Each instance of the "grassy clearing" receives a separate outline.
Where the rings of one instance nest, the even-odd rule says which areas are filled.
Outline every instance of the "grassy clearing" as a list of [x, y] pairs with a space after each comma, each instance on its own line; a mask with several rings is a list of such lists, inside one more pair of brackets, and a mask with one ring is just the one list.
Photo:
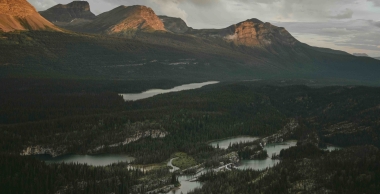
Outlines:
[[185, 153], [184, 153], [179, 152], [174, 154], [174, 157], [177, 157], [177, 159], [173, 160], [172, 164], [175, 166], [181, 168], [179, 169], [184, 169], [197, 165], [197, 163], [193, 157], [189, 156]]

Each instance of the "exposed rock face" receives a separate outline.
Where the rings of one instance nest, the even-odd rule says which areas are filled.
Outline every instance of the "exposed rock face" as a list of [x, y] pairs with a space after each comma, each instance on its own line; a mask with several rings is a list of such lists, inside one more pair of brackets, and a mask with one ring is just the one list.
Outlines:
[[[165, 131], [154, 129], [150, 130], [144, 131], [138, 131], [132, 136], [125, 139], [125, 141], [117, 143], [110, 145], [107, 146], [110, 147], [116, 147], [122, 145], [126, 145], [130, 143], [135, 142], [143, 138], [147, 138], [149, 137], [154, 139], [166, 137], [169, 133]], [[106, 146], [103, 145], [98, 147], [93, 150], [88, 151], [90, 152], [95, 152], [100, 150], [106, 147]]]
[[120, 6], [108, 12], [101, 14], [92, 22], [83, 26], [83, 31], [89, 32], [111, 34], [120, 34], [127, 33], [131, 31], [165, 31], [164, 25], [152, 9], [144, 6], [137, 5], [135, 6]]
[[185, 22], [181, 18], [177, 18], [165, 16], [158, 16], [164, 24], [166, 30], [174, 33], [181, 34], [182, 34], [188, 31], [189, 29], [189, 28]]
[[275, 26], [269, 23], [264, 23], [257, 19], [251, 19], [240, 23], [236, 24], [224, 29], [214, 30], [192, 30], [188, 32], [191, 34], [207, 38], [209, 37], [214, 38], [221, 38], [228, 42], [232, 42], [238, 45], [242, 45], [251, 47], [262, 46], [267, 47], [276, 45], [293, 47], [300, 42], [297, 40], [286, 30], [284, 28]]
[[36, 11], [34, 7], [25, 0], [0, 0], [0, 31], [8, 32], [18, 30], [44, 30], [48, 29], [55, 30], [59, 30], [58, 28], [44, 18]]
[[262, 145], [266, 145], [268, 143], [278, 143], [283, 142], [284, 138], [294, 133], [295, 130], [300, 126], [297, 120], [293, 118], [289, 120], [289, 122], [282, 128], [284, 129], [279, 130], [277, 133], [270, 136], [266, 137], [261, 140]]
[[86, 1], [74, 1], [66, 5], [59, 4], [48, 9], [48, 10], [39, 12], [41, 15], [51, 22], [55, 23], [56, 22], [71, 22], [76, 19], [94, 20], [97, 17], [91, 12], [89, 3]]
[[232, 34], [226, 35], [225, 38], [233, 42], [238, 45], [253, 46], [263, 45], [265, 46], [273, 44], [279, 44], [289, 46], [295, 45], [298, 41], [287, 31], [283, 28], [277, 27], [269, 23], [264, 23], [259, 20], [255, 19], [251, 19], [229, 27], [229, 30], [231, 30]]
[[53, 156], [51, 157], [55, 157], [61, 155], [61, 154], [66, 152], [66, 149], [63, 147], [60, 148], [56, 150], [54, 149], [41, 146], [32, 146], [30, 147], [26, 147], [28, 148], [24, 149], [20, 155], [38, 155], [47, 154]]

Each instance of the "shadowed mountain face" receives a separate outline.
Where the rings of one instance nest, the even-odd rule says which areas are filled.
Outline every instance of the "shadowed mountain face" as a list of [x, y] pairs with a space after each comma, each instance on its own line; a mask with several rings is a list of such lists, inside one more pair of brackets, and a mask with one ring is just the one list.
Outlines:
[[380, 60], [380, 57], [375, 57], [375, 59]]
[[51, 22], [55, 23], [57, 25], [62, 26], [69, 25], [72, 23], [78, 23], [78, 21], [90, 21], [95, 19], [96, 17], [90, 10], [90, 6], [88, 2], [84, 1], [73, 1], [73, 2], [66, 5], [59, 4], [48, 9], [48, 10], [39, 12], [41, 15]]
[[79, 31], [104, 34], [114, 34], [112, 35], [120, 34], [129, 33], [127, 32], [146, 31], [150, 32], [157, 31], [165, 31], [164, 25], [152, 9], [144, 6], [136, 5], [138, 6], [120, 6], [110, 11], [101, 14], [93, 21], [78, 28]]
[[56, 30], [60, 30], [44, 18], [36, 11], [34, 7], [25, 0], [0, 0], [0, 31], [8, 32], [18, 30], [43, 30], [47, 29]]
[[181, 18], [177, 18], [165, 16], [158, 16], [164, 24], [166, 30], [175, 33], [182, 34], [186, 32], [190, 29], [185, 22]]

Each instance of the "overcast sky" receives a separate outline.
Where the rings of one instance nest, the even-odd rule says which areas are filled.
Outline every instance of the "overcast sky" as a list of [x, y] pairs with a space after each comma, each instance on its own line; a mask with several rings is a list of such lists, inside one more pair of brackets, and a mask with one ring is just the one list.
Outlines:
[[[92, 12], [98, 14], [112, 9], [120, 5], [145, 5], [152, 8], [159, 15], [167, 15], [184, 19], [189, 26], [195, 28], [224, 28], [231, 25], [250, 18], [257, 18], [265, 22], [270, 22], [276, 25], [284, 27], [294, 36], [302, 42], [315, 46], [332, 48], [346, 51], [350, 53], [366, 53], [371, 56], [380, 57], [380, 0], [87, 0], [90, 4]], [[71, 0], [27, 0], [32, 4], [40, 11], [47, 9], [59, 3], [64, 4], [71, 2]]]

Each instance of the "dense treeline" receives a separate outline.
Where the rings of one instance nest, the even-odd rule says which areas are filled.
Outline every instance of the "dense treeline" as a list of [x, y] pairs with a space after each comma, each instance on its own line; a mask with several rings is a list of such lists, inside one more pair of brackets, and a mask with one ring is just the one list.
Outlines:
[[[351, 145], [369, 144], [380, 146], [379, 129], [380, 124], [376, 116], [379, 112], [380, 96], [378, 88], [360, 87], [338, 87], [312, 88], [304, 86], [269, 86], [264, 83], [224, 83], [194, 90], [157, 96], [153, 98], [134, 102], [124, 102], [121, 97], [111, 91], [121, 89], [135, 91], [134, 82], [115, 82], [120, 84], [113, 87], [109, 82], [94, 84], [83, 81], [49, 81], [35, 80], [23, 87], [24, 80], [17, 80], [12, 82], [15, 87], [8, 88], [1, 84], [8, 92], [2, 95], [1, 110], [3, 122], [29, 121], [26, 123], [0, 126], [0, 146], [2, 152], [19, 153], [28, 146], [40, 145], [58, 150], [58, 154], [71, 153], [97, 153], [110, 152], [127, 153], [137, 157], [137, 162], [144, 164], [165, 161], [173, 152], [180, 151], [190, 154], [207, 150], [205, 142], [215, 139], [219, 139], [239, 135], [263, 136], [270, 135], [283, 128], [290, 118], [295, 118], [301, 127], [294, 131], [292, 138], [299, 138], [314, 130], [323, 142], [344, 146]], [[144, 138], [124, 146], [107, 147], [121, 142], [139, 132], [144, 132], [157, 129], [168, 134], [165, 138], [148, 139]], [[141, 86], [149, 86], [149, 83], [141, 82]], [[171, 82], [161, 81], [169, 87]], [[53, 86], [62, 87], [62, 92]], [[44, 99], [45, 94], [52, 99]], [[94, 150], [104, 145], [104, 149]], [[24, 114], [14, 114], [22, 111]], [[18, 100], [25, 101], [17, 104]], [[12, 102], [12, 106], [5, 102]], [[27, 89], [24, 94], [23, 89]]]
[[[284, 160], [278, 165], [271, 169], [260, 172], [252, 170], [242, 171], [236, 171], [220, 173], [210, 173], [203, 176], [199, 179], [206, 182], [201, 189], [197, 189], [192, 193], [224, 193], [228, 194], [263, 193], [327, 193], [364, 193], [373, 194], [378, 193], [380, 186], [380, 152], [378, 148], [371, 146], [363, 146], [361, 147], [351, 147], [339, 151], [327, 152], [307, 157], [300, 159], [289, 158]], [[297, 148], [303, 156], [307, 156], [308, 148]]]
[[[29, 193], [33, 194], [52, 193], [97, 193], [101, 194], [108, 193], [137, 193], [134, 186], [141, 184], [152, 190], [156, 188], [170, 183], [171, 177], [167, 169], [160, 169], [148, 172], [143, 172], [139, 170], [129, 170], [124, 163], [115, 164], [105, 167], [95, 167], [79, 164], [52, 164], [48, 165], [32, 157], [24, 157], [12, 155], [8, 155], [0, 154], [0, 190], [4, 193]], [[143, 177], [149, 177], [152, 179], [161, 179], [166, 181], [159, 185], [155, 185], [149, 188], [149, 180], [141, 181]]]
[[[315, 133], [318, 144], [331, 143], [338, 145], [358, 145], [371, 144], [379, 147], [380, 124], [377, 118], [379, 114], [380, 94], [378, 88], [360, 87], [337, 87], [313, 88], [302, 86], [269, 86], [264, 83], [224, 83], [205, 87], [201, 89], [161, 95], [148, 99], [132, 102], [125, 102], [117, 93], [121, 87], [131, 91], [137, 90], [135, 86], [125, 87], [137, 82], [116, 82], [120, 84], [111, 88], [110, 82], [94, 84], [80, 81], [57, 80], [46, 82], [35, 80], [29, 84], [23, 84], [25, 80], [13, 80], [13, 87], [6, 87], [6, 84], [0, 84], [6, 93], [0, 95], [2, 120], [0, 127], [0, 153], [20, 154], [26, 147], [39, 145], [46, 148], [52, 148], [57, 154], [74, 153], [82, 154], [95, 153], [126, 153], [137, 158], [135, 164], [149, 164], [167, 161], [176, 152], [185, 152], [199, 163], [204, 163], [209, 167], [218, 167], [219, 157], [234, 151], [240, 151], [240, 157], [245, 158], [254, 153], [243, 148], [252, 144], [234, 144], [227, 150], [215, 149], [206, 144], [211, 140], [240, 135], [265, 136], [273, 134], [282, 129], [292, 120], [299, 124], [289, 137], [301, 139]], [[330, 169], [326, 171], [326, 165], [339, 165], [337, 161], [342, 161], [343, 171], [328, 175], [340, 188], [325, 183], [322, 175], [312, 177], [319, 184], [337, 191], [348, 184], [358, 184], [362, 182], [370, 188], [378, 188], [376, 174], [372, 174], [364, 168], [349, 165], [347, 160], [340, 160], [340, 155], [329, 155], [306, 143], [307, 146], [297, 147], [281, 152], [280, 157], [285, 160], [266, 175], [258, 177], [258, 172], [246, 171], [244, 175], [237, 172], [232, 172], [225, 175], [214, 174], [215, 184], [207, 183], [204, 188], [208, 191], [221, 182], [228, 181], [235, 184], [224, 183], [220, 192], [250, 193], [255, 192], [274, 193], [289, 190], [316, 189], [314, 183], [296, 181], [306, 180], [302, 170], [306, 171], [313, 170], [302, 166], [302, 162], [325, 173], [335, 172]], [[64, 165], [62, 173], [58, 165], [47, 166], [35, 160], [21, 157], [4, 155], [5, 166], [13, 162], [18, 165], [21, 171], [12, 170], [5, 178], [8, 185], [13, 185], [9, 190], [19, 191], [14, 185], [23, 180], [19, 175], [26, 173], [28, 181], [20, 189], [29, 189], [36, 192], [56, 191], [65, 188], [82, 188], [85, 184], [89, 194], [93, 191], [117, 193], [128, 188], [120, 185], [123, 181], [124, 167], [100, 168], [86, 167], [82, 165]], [[377, 168], [372, 162], [378, 160], [374, 148], [370, 148], [371, 156], [363, 161], [352, 156], [347, 157], [376, 172]], [[119, 144], [127, 138], [153, 131], [166, 134], [165, 137], [143, 137], [125, 145]], [[36, 180], [41, 187], [33, 187], [31, 181], [38, 167], [42, 178]], [[65, 172], [75, 174], [87, 172], [79, 176], [84, 180], [79, 181]], [[269, 190], [265, 185], [266, 176], [274, 181]], [[124, 181], [131, 180], [135, 184], [139, 177], [126, 177]], [[248, 180], [255, 181], [247, 187], [239, 184]], [[97, 180], [90, 179], [89, 173], [95, 173]], [[148, 87], [155, 84], [142, 82], [141, 85]], [[287, 162], [288, 157], [293, 162], [296, 158], [298, 163], [292, 164]], [[311, 162], [303, 158], [312, 158], [320, 163]], [[161, 82], [168, 87], [173, 83], [164, 81]], [[50, 173], [61, 174], [53, 177]], [[164, 176], [166, 172], [156, 172]], [[288, 165], [283, 170], [281, 165]], [[98, 187], [100, 178], [102, 185]], [[289, 172], [299, 172], [289, 175]], [[96, 149], [103, 145], [103, 149]], [[297, 188], [290, 188], [297, 184]], [[357, 185], [359, 189], [366, 189]], [[366, 190], [368, 194], [373, 190]], [[345, 168], [356, 169], [351, 171]], [[334, 158], [329, 160], [323, 158]], [[14, 114], [20, 112], [24, 114]]]
[[280, 158], [285, 160], [288, 159], [295, 159], [312, 158], [319, 157], [324, 154], [324, 151], [319, 149], [319, 148], [314, 145], [310, 144], [305, 144], [307, 145], [292, 147], [288, 149], [282, 150], [281, 149], [279, 156]]

